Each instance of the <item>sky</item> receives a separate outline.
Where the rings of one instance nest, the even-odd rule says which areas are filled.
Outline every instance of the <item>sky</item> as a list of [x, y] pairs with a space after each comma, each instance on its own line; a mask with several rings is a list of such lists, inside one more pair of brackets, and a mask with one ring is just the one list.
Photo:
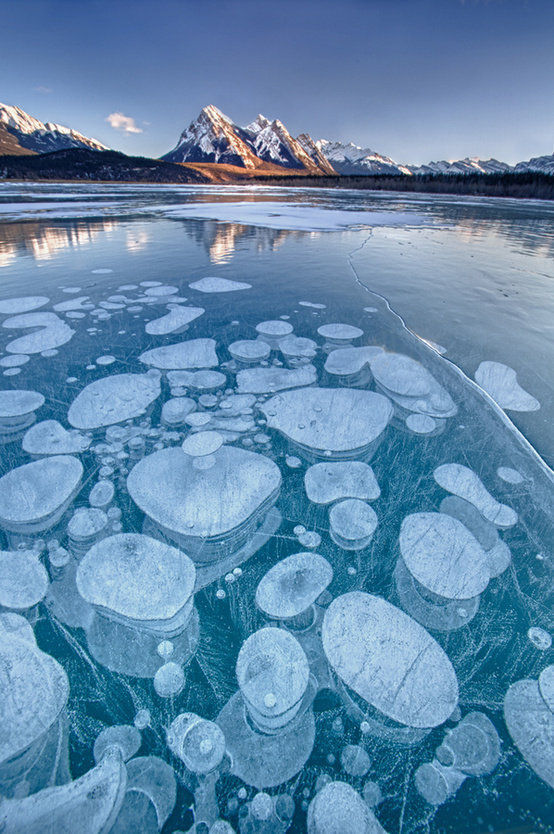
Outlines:
[[40, 120], [62, 123], [129, 154], [160, 156], [174, 147], [180, 134], [206, 104], [214, 104], [242, 126], [259, 114], [280, 119], [294, 136], [306, 131], [313, 137], [349, 142], [368, 147], [401, 162], [419, 164], [435, 160], [467, 157], [496, 158], [510, 163], [554, 152], [554, 0], [273, 0], [2, 0], [0, 19], [0, 102], [17, 105]]

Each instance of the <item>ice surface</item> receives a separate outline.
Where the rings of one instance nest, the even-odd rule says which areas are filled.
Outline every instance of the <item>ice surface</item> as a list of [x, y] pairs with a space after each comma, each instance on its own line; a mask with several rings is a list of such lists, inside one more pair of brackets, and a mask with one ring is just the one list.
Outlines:
[[436, 481], [442, 488], [474, 505], [485, 518], [502, 528], [508, 528], [514, 526], [518, 520], [518, 515], [513, 509], [495, 500], [485, 487], [476, 473], [462, 464], [447, 463], [437, 467], [433, 474]]
[[296, 617], [310, 607], [332, 581], [333, 569], [325, 558], [316, 553], [300, 552], [283, 559], [271, 568], [262, 579], [257, 588], [255, 599], [259, 608], [269, 617], [284, 620]]
[[330, 535], [334, 542], [344, 549], [351, 550], [357, 550], [365, 548], [370, 543], [378, 523], [377, 515], [373, 509], [363, 501], [355, 498], [349, 498], [335, 503], [329, 513]]
[[190, 559], [177, 549], [144, 535], [127, 533], [105, 538], [90, 549], [79, 565], [77, 573], [77, 587], [81, 595], [88, 603], [126, 618], [145, 622], [169, 620], [175, 617], [189, 601], [194, 589], [196, 571]]
[[475, 373], [475, 380], [498, 404], [501, 408], [521, 412], [534, 411], [540, 409], [540, 403], [517, 383], [517, 375], [515, 370], [499, 362], [486, 361], [481, 362]]
[[471, 599], [484, 591], [488, 584], [490, 577], [488, 562], [485, 552], [477, 540], [458, 519], [442, 513], [418, 513], [408, 515], [402, 522], [399, 540], [401, 554], [406, 566], [414, 578], [422, 585], [433, 593], [448, 599]]
[[83, 466], [77, 458], [69, 455], [47, 457], [13, 469], [0, 479], [0, 522], [7, 530], [19, 532], [49, 529], [60, 517], [78, 491], [83, 473]]
[[19, 611], [23, 611], [39, 603], [45, 597], [49, 582], [47, 573], [34, 551], [19, 551], [0, 551], [0, 610], [4, 608]]
[[212, 338], [202, 338], [156, 348], [146, 351], [139, 356], [140, 362], [161, 369], [172, 370], [216, 367], [219, 363], [215, 350], [216, 344]]
[[307, 497], [311, 502], [324, 505], [346, 498], [355, 498], [365, 500], [374, 500], [380, 496], [380, 489], [372, 469], [369, 465], [359, 461], [346, 461], [342, 462], [318, 463], [308, 468], [304, 476], [304, 480]]
[[45, 420], [34, 425], [27, 431], [22, 441], [23, 449], [31, 455], [77, 454], [85, 451], [90, 447], [91, 439], [76, 431], [67, 431], [57, 420]]
[[271, 367], [265, 368], [250, 368], [242, 370], [237, 373], [237, 385], [239, 393], [271, 393], [277, 391], [310, 385], [317, 381], [317, 371], [313, 365], [305, 365], [300, 368], [291, 369]]
[[175, 306], [165, 315], [157, 319], [147, 322], [145, 329], [146, 333], [150, 335], [158, 335], [162, 336], [177, 332], [184, 328], [191, 322], [205, 313], [205, 309], [200, 307], [191, 307]]
[[451, 715], [458, 702], [458, 687], [456, 675], [449, 659], [440, 646], [418, 623], [384, 599], [363, 592], [351, 592], [336, 598], [327, 609], [323, 623], [322, 634], [323, 647], [330, 665], [343, 682], [374, 708], [400, 724], [420, 728], [430, 728], [440, 725]]
[[103, 377], [85, 387], [71, 404], [68, 413], [68, 420], [71, 425], [80, 429], [94, 429], [115, 424], [142, 415], [160, 394], [160, 377], [150, 372], [145, 374], [121, 374]]
[[189, 288], [206, 293], [222, 293], [249, 289], [252, 285], [244, 282], [240, 282], [224, 278], [208, 276], [189, 284]]
[[554, 789], [554, 714], [541, 696], [539, 685], [536, 680], [526, 679], [517, 681], [508, 688], [504, 701], [504, 718], [509, 732], [520, 753], [537, 775]]
[[17, 298], [5, 299], [0, 300], [0, 314], [5, 314], [12, 315], [29, 312], [45, 305], [49, 302], [49, 298], [44, 296], [26, 296]]
[[319, 791], [309, 805], [307, 820], [307, 834], [344, 834], [346, 825], [350, 834], [384, 834], [384, 830], [371, 810], [352, 786], [344, 782], [338, 781], [331, 781]]
[[285, 392], [271, 398], [261, 407], [267, 419], [269, 427], [277, 430], [298, 445], [299, 449], [321, 456], [328, 452], [337, 459], [351, 458], [369, 454], [375, 446], [375, 442], [385, 429], [392, 415], [392, 406], [384, 396], [373, 392], [349, 389], [327, 389], [314, 387]]

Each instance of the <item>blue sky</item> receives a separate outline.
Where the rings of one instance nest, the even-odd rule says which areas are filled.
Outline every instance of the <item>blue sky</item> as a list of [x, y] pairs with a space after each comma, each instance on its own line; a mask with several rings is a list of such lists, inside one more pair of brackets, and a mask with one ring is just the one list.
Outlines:
[[[416, 163], [467, 156], [494, 157], [511, 162], [554, 151], [554, 0], [341, 0], [158, 0], [3, 0], [0, 19], [0, 101], [17, 105], [38, 118], [66, 124], [126, 152], [158, 156], [175, 146], [180, 133], [205, 104], [213, 103], [240, 124], [246, 124], [259, 113], [280, 118], [294, 135], [308, 131], [313, 137], [352, 141], [393, 157], [396, 161]], [[106, 118], [117, 113], [126, 118]]]

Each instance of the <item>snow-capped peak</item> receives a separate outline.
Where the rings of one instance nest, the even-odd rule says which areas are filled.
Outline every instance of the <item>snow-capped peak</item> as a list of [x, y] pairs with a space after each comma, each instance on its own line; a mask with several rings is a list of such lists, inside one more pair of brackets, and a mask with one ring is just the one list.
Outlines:
[[96, 150], [108, 150], [107, 146], [72, 129], [59, 124], [50, 122], [44, 123], [28, 114], [19, 107], [0, 103], [0, 123], [15, 136], [23, 147], [40, 152], [45, 152], [66, 149], [72, 147], [86, 147]]

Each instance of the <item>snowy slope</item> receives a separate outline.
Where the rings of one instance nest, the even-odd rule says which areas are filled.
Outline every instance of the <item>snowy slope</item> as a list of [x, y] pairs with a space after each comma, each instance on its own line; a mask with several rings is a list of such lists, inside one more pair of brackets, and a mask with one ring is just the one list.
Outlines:
[[536, 172], [554, 175], [554, 154], [533, 158], [527, 161], [523, 161], [519, 163], [513, 168], [516, 173]]
[[412, 174], [447, 174], [496, 173], [505, 173], [513, 170], [511, 166], [506, 163], [494, 159], [484, 160], [477, 158], [467, 158], [459, 160], [449, 161], [444, 160], [435, 162], [431, 162], [425, 165], [417, 166], [407, 166]]
[[316, 146], [338, 173], [347, 175], [364, 174], [391, 174], [395, 175], [402, 174], [410, 174], [411, 172], [408, 168], [395, 162], [390, 158], [382, 155], [368, 148], [362, 148], [352, 143], [332, 142], [324, 138], [315, 142]]
[[107, 150], [106, 146], [95, 140], [87, 137], [76, 131], [67, 127], [51, 122], [44, 123], [28, 114], [19, 107], [7, 105], [0, 103], [0, 125], [4, 131], [10, 134], [21, 148], [39, 153], [44, 153], [71, 148], [87, 148], [95, 150]]

